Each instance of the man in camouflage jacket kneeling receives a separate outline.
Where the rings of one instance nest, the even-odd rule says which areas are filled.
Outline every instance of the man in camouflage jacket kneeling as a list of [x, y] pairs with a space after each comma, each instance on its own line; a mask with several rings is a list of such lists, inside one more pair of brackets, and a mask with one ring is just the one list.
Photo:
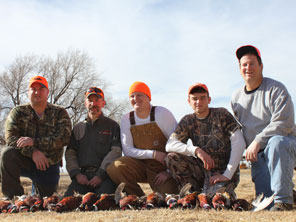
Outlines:
[[47, 100], [49, 92], [47, 80], [41, 76], [36, 76], [30, 79], [28, 94], [30, 102], [13, 108], [7, 118], [5, 125], [5, 136], [6, 144], [1, 151], [1, 161], [2, 191], [5, 196], [11, 199], [14, 196], [24, 195], [24, 190], [20, 182], [20, 176], [29, 177], [33, 183], [34, 192], [41, 197], [49, 196], [56, 191], [59, 179], [59, 169], [63, 154], [63, 147], [69, 143], [71, 132], [71, 122], [68, 113], [63, 107], [48, 103]]
[[[189, 88], [188, 95], [188, 102], [195, 113], [184, 116], [178, 124], [175, 130], [170, 137], [166, 146], [166, 151], [169, 152], [166, 159], [166, 165], [181, 188], [187, 183], [191, 183], [193, 190], [199, 192], [203, 192], [210, 196], [209, 191], [204, 189], [209, 188], [216, 184], [223, 187], [233, 187], [228, 191], [235, 196], [234, 189], [239, 181], [239, 171], [238, 166], [242, 156], [245, 146], [245, 142], [238, 123], [232, 115], [224, 108], [208, 108], [211, 100], [206, 84], [196, 83]], [[192, 144], [187, 144], [188, 140], [191, 140]]]

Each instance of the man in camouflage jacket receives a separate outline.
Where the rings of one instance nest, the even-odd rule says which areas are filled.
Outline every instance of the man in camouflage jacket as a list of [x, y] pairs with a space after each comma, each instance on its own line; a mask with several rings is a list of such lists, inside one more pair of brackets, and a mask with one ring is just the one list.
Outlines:
[[49, 92], [47, 80], [41, 76], [34, 76], [30, 81], [28, 94], [30, 103], [21, 105], [12, 109], [6, 120], [5, 127], [5, 132], [6, 146], [1, 149], [1, 162], [2, 190], [3, 194], [9, 198], [18, 195], [24, 194], [24, 190], [20, 182], [20, 176], [25, 176], [31, 178], [33, 183], [33, 187], [38, 195], [42, 196], [49, 196], [56, 191], [59, 179], [59, 168], [63, 153], [63, 147], [68, 144], [71, 132], [71, 122], [68, 114], [66, 110], [60, 106], [48, 103], [47, 100]]
[[[208, 108], [211, 101], [206, 84], [196, 83], [189, 88], [188, 97], [188, 102], [195, 113], [184, 116], [178, 124], [175, 130], [170, 137], [166, 146], [166, 151], [170, 152], [166, 159], [166, 163], [173, 176], [181, 187], [187, 183], [191, 183], [194, 190], [199, 192], [203, 192], [210, 195], [206, 189], [215, 184], [234, 188], [228, 192], [234, 194], [234, 189], [239, 181], [239, 176], [238, 165], [241, 159], [245, 147], [245, 143], [241, 132], [240, 127], [234, 117], [224, 108]], [[186, 144], [190, 138], [192, 144]]]
[[74, 126], [70, 141], [65, 154], [67, 170], [72, 180], [64, 196], [68, 196], [73, 195], [73, 191], [76, 191], [81, 194], [84, 194], [88, 192], [94, 192], [99, 195], [103, 193], [114, 193], [116, 186], [108, 176], [106, 170], [110, 163], [121, 156], [120, 129], [118, 123], [103, 115], [102, 109], [105, 105], [104, 94], [102, 90], [91, 86], [85, 94], [85, 105], [88, 111], [87, 119]]

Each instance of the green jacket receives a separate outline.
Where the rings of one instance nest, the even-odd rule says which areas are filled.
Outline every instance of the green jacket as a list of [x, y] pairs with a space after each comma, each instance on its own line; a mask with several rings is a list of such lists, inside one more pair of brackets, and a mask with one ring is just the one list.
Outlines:
[[[63, 107], [48, 103], [41, 120], [39, 118], [29, 103], [13, 108], [7, 118], [5, 125], [5, 139], [8, 146], [13, 147], [20, 150], [23, 155], [32, 158], [32, 154], [35, 149], [39, 150], [48, 158], [49, 164], [53, 165], [61, 161], [63, 154], [63, 147], [69, 143], [71, 132], [71, 121], [67, 112]], [[31, 137], [34, 142], [33, 146], [29, 146], [21, 148], [18, 148], [16, 144], [19, 137]]]

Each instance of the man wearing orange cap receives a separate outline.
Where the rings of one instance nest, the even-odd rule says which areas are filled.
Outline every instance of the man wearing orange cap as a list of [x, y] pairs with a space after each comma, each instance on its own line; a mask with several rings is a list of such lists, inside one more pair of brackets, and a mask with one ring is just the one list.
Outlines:
[[129, 96], [130, 102], [134, 110], [124, 115], [121, 121], [121, 139], [124, 156], [116, 160], [108, 167], [107, 171], [112, 180], [117, 184], [124, 182], [126, 183], [125, 190], [127, 194], [132, 194], [143, 197], [144, 193], [138, 183], [149, 183], [153, 191], [158, 191], [163, 195], [166, 193], [177, 193], [178, 191], [177, 185], [165, 166], [164, 160], [167, 155], [165, 151], [165, 145], [168, 138], [175, 128], [176, 124], [176, 120], [170, 111], [163, 107], [159, 106], [153, 106], [150, 104], [151, 98], [151, 93], [149, 88], [144, 82], [134, 82], [129, 89]]
[[107, 117], [103, 114], [102, 110], [105, 105], [104, 93], [100, 88], [94, 87], [90, 87], [85, 94], [85, 106], [88, 112], [86, 119], [73, 127], [71, 138], [65, 154], [67, 170], [72, 180], [64, 196], [71, 196], [75, 191], [81, 194], [85, 194], [88, 192], [93, 192], [99, 195], [106, 193], [114, 193], [116, 186], [107, 175], [106, 169], [110, 163], [121, 156], [120, 129], [118, 123]]
[[[196, 83], [189, 88], [188, 95], [188, 102], [194, 112], [183, 117], [168, 141], [166, 147], [166, 151], [169, 152], [166, 161], [168, 167], [181, 188], [187, 183], [191, 183], [193, 190], [199, 192], [205, 192], [209, 197], [213, 196], [218, 188], [226, 187], [226, 191], [235, 197], [234, 189], [237, 185], [239, 181], [239, 164], [245, 147], [245, 143], [239, 125], [233, 116], [224, 108], [208, 108], [211, 100], [207, 86], [201, 83]], [[192, 144], [186, 144], [190, 138]]]
[[36, 76], [31, 78], [29, 85], [28, 95], [30, 103], [21, 105], [13, 108], [7, 118], [5, 125], [5, 135], [6, 145], [1, 151], [1, 164], [0, 162], [2, 181], [2, 191], [4, 195], [10, 198], [24, 194], [24, 190], [20, 182], [20, 176], [25, 176], [31, 178], [36, 192], [40, 197], [52, 195], [56, 190], [59, 179], [59, 168], [63, 153], [63, 147], [68, 144], [71, 132], [71, 122], [68, 114], [66, 110], [60, 106], [48, 103], [47, 100], [49, 92], [47, 80], [41, 76]]
[[237, 49], [236, 54], [239, 64], [240, 72], [245, 82], [245, 85], [233, 93], [231, 105], [235, 115], [243, 127], [242, 128], [247, 145], [246, 156], [246, 160], [251, 161], [252, 180], [255, 185], [256, 195], [263, 194], [268, 197], [274, 193], [274, 205], [270, 210], [275, 211], [292, 210], [293, 206], [293, 170], [296, 166], [296, 132], [294, 112], [294, 107], [291, 96], [286, 88], [282, 83], [267, 77], [263, 77], [263, 66], [260, 51], [255, 47], [251, 45], [246, 45]]

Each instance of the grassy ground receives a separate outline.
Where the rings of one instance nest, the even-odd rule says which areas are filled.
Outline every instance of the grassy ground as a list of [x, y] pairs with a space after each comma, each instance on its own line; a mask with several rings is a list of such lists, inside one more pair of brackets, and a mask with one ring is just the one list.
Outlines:
[[[111, 211], [89, 212], [77, 212], [63, 213], [43, 212], [29, 213], [7, 214], [0, 214], [0, 221], [22, 221], [35, 222], [43, 221], [47, 222], [60, 221], [79, 221], [83, 222], [90, 221], [102, 222], [109, 221], [119, 222], [136, 221], [142, 222], [151, 221], [167, 222], [168, 221], [211, 221], [220, 222], [229, 221], [233, 222], [238, 221], [269, 221], [296, 221], [295, 210], [290, 212], [273, 212], [263, 211], [255, 213], [249, 212], [218, 211], [187, 210], [154, 209], [156, 210], [128, 211]], [[250, 201], [254, 198], [254, 187], [250, 175], [250, 170], [241, 170], [241, 180], [236, 190], [238, 198], [244, 198]], [[63, 174], [61, 177], [58, 193], [62, 195], [70, 181], [67, 175]], [[26, 192], [29, 192], [31, 184], [28, 179], [22, 178], [22, 184], [24, 185]], [[143, 189], [148, 193], [152, 190], [147, 185], [142, 184]]]

